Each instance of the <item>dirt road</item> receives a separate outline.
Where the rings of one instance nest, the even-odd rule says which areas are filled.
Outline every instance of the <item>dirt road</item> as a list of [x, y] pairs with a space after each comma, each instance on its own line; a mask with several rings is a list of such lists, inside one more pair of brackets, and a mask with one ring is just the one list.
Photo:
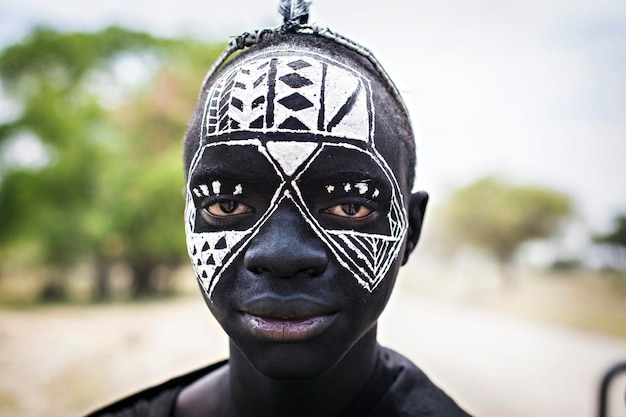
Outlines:
[[[397, 293], [381, 321], [380, 339], [385, 344], [406, 353], [440, 385], [476, 416], [489, 417], [591, 417], [596, 415], [597, 393], [601, 376], [613, 363], [626, 361], [626, 341], [568, 329], [496, 315], [485, 311], [413, 298]], [[615, 385], [616, 390], [612, 396], [612, 410], [617, 411], [616, 417], [626, 416], [624, 397], [626, 378], [621, 378]]]

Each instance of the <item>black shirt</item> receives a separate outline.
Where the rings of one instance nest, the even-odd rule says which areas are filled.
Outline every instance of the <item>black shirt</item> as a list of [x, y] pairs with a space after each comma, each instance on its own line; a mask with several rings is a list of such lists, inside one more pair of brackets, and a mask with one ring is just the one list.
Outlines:
[[[393, 350], [383, 347], [379, 348], [379, 357], [373, 374], [363, 390], [354, 401], [339, 417], [465, 417], [470, 416], [459, 408], [453, 400], [431, 382], [425, 374], [410, 361]], [[173, 415], [178, 395], [184, 387], [225, 365], [228, 361], [224, 361], [170, 380], [162, 384], [140, 392], [90, 414], [85, 417], [169, 417]]]

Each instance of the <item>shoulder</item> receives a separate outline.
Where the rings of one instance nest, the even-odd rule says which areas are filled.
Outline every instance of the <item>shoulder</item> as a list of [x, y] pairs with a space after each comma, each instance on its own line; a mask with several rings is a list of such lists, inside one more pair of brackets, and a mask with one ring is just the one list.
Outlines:
[[[391, 415], [411, 417], [465, 417], [469, 416], [445, 393], [432, 382], [423, 371], [407, 358], [392, 350], [382, 347], [380, 353], [381, 364], [389, 374], [393, 375], [393, 381], [388, 390], [376, 407], [380, 412], [371, 415]], [[389, 410], [394, 410], [393, 414], [389, 414]]]
[[169, 380], [164, 383], [148, 388], [91, 413], [84, 417], [170, 417], [173, 413], [179, 392], [186, 386], [209, 374], [225, 365], [228, 361], [223, 361]]

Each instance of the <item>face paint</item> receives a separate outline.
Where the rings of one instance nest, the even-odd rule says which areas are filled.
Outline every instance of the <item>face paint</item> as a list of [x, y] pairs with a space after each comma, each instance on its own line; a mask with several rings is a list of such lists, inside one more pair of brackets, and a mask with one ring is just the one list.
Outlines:
[[212, 184], [212, 189], [214, 194], [220, 194], [221, 190], [221, 183], [218, 181], [213, 181]]
[[368, 191], [369, 187], [366, 183], [358, 183], [354, 186], [358, 189], [360, 194], [364, 194]]
[[[342, 267], [349, 271], [361, 286], [371, 293], [382, 280], [397, 257], [407, 230], [407, 222], [401, 192], [392, 171], [374, 146], [374, 112], [369, 81], [358, 72], [326, 57], [308, 52], [282, 54], [275, 51], [256, 55], [221, 75], [209, 91], [206, 103], [199, 147], [194, 157], [188, 174], [186, 220], [188, 251], [198, 278], [209, 299], [224, 273], [277, 209], [284, 204], [294, 204], [305, 221], [324, 243]], [[262, 178], [271, 198], [252, 224], [222, 223], [207, 226], [205, 220], [196, 214], [215, 202], [209, 198], [232, 189], [232, 195], [239, 197], [248, 186], [238, 178], [220, 178], [219, 164], [236, 160], [242, 175], [246, 169], [257, 170], [252, 181]], [[333, 179], [316, 186], [325, 194], [365, 198], [363, 205], [379, 198], [387, 218], [366, 230], [357, 230], [322, 221], [313, 205], [312, 185], [321, 174]], [[337, 180], [345, 166], [332, 165], [345, 160], [353, 161], [359, 172], [346, 173], [346, 181]], [[229, 180], [238, 182], [233, 185], [226, 185]]]

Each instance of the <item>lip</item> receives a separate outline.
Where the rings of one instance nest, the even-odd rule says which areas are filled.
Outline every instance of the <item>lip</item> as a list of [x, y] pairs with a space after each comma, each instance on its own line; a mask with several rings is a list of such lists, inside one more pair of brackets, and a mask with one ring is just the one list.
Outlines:
[[337, 313], [330, 306], [308, 297], [296, 296], [287, 297], [269, 296], [262, 296], [252, 300], [239, 310], [245, 327], [255, 336], [266, 341], [287, 343], [292, 342], [300, 342], [315, 338], [325, 331], [334, 321]]
[[261, 339], [273, 342], [281, 342], [285, 343], [294, 342], [300, 342], [315, 338], [322, 333], [331, 325], [335, 318], [335, 314], [331, 314], [297, 319], [264, 317], [243, 313], [243, 319], [244, 323], [250, 330], [252, 334]]

